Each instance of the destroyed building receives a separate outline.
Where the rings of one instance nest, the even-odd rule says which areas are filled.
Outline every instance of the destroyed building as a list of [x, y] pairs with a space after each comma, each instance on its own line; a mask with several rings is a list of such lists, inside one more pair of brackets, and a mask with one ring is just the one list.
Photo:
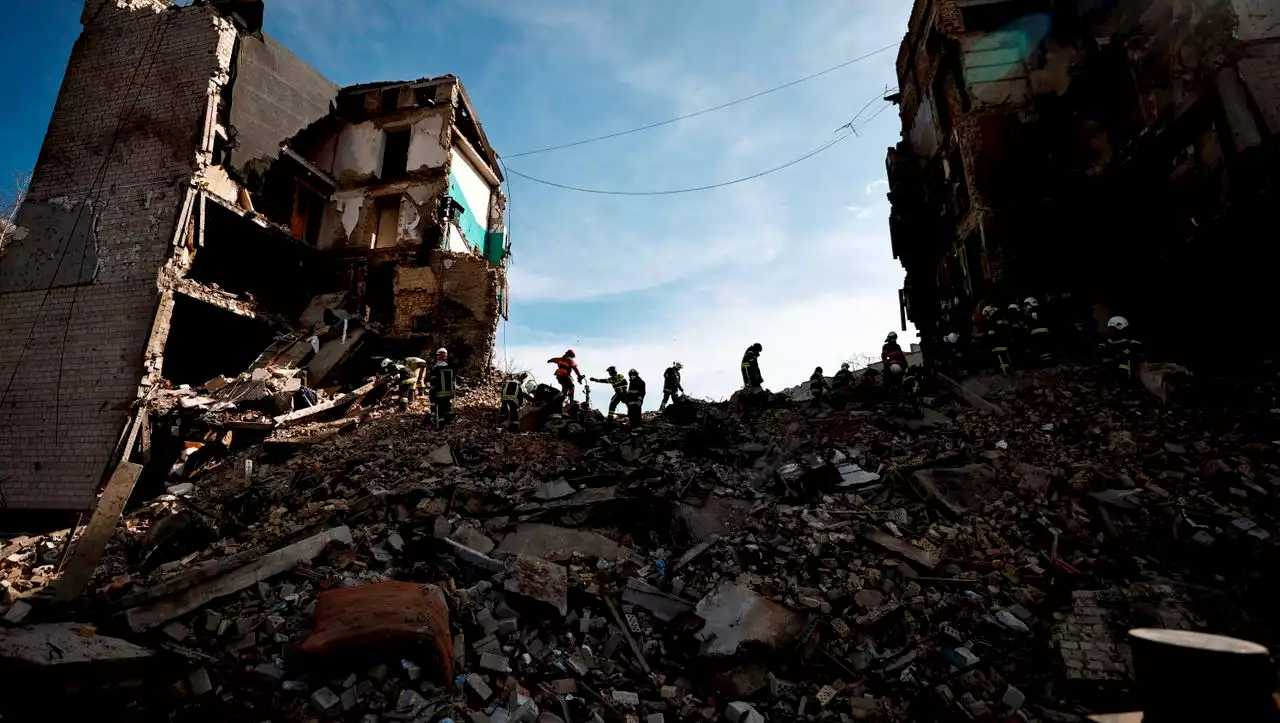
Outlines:
[[1070, 293], [1084, 316], [1090, 303], [1125, 314], [1155, 349], [1195, 362], [1197, 354], [1216, 355], [1222, 338], [1250, 338], [1249, 353], [1264, 359], [1276, 351], [1276, 340], [1259, 338], [1255, 311], [1267, 310], [1276, 256], [1274, 206], [1280, 126], [1280, 8], [1255, 0], [1073, 0], [916, 0], [897, 62], [902, 140], [887, 152], [892, 248], [907, 273], [901, 300], [927, 346], [938, 336], [941, 301], [958, 299], [964, 317], [985, 303], [1015, 301], [1029, 295]]
[[338, 386], [360, 373], [340, 367], [358, 349], [427, 356], [444, 344], [461, 371], [487, 368], [498, 317], [505, 315], [507, 245], [501, 170], [466, 92], [455, 76], [339, 88], [262, 31], [263, 2], [211, 0], [179, 8], [161, 0], [94, 0], [83, 7], [82, 22], [28, 192], [0, 265], [0, 508], [84, 511], [93, 505], [100, 482], [149, 436], [145, 402], [157, 388], [199, 384], [283, 358], [305, 387]]

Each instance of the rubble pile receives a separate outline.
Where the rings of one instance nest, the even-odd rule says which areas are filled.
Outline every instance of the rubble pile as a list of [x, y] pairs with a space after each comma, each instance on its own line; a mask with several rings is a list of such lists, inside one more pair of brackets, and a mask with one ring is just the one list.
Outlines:
[[[52, 575], [67, 535], [9, 540], [3, 561], [11, 627], [0, 639], [0, 656], [49, 672], [81, 659], [95, 660], [96, 702], [118, 690], [135, 720], [170, 716], [233, 720], [469, 721], [473, 723], [609, 721], [918, 720], [1079, 720], [1092, 708], [1126, 703], [1132, 672], [1123, 631], [1137, 625], [1238, 634], [1267, 643], [1273, 629], [1265, 579], [1275, 521], [1271, 496], [1280, 484], [1274, 445], [1238, 430], [1209, 429], [1188, 412], [1169, 411], [1152, 399], [1100, 388], [1086, 369], [1062, 368], [968, 384], [995, 406], [982, 410], [946, 395], [925, 399], [925, 405], [887, 404], [830, 409], [760, 392], [717, 405], [684, 399], [636, 430], [595, 420], [558, 422], [542, 433], [504, 433], [491, 386], [460, 391], [457, 424], [439, 430], [373, 401], [354, 418], [315, 423], [312, 444], [254, 444], [210, 462], [185, 485], [136, 508], [116, 532], [86, 598], [61, 607], [32, 594]], [[32, 646], [56, 645], [65, 658], [31, 655]]]

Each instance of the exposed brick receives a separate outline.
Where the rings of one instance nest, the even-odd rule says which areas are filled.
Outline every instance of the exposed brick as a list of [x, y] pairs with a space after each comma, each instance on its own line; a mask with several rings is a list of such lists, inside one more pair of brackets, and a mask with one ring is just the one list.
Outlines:
[[225, 79], [235, 41], [234, 29], [207, 7], [158, 10], [152, 1], [103, 2], [75, 43], [28, 193], [32, 200], [62, 199], [76, 207], [90, 197], [100, 263], [91, 284], [0, 295], [0, 389], [9, 388], [0, 405], [0, 490], [10, 508], [83, 509], [91, 506], [144, 374], [144, 353], [158, 301], [157, 272], [166, 259], [185, 187], [196, 167], [208, 94], [215, 79]]

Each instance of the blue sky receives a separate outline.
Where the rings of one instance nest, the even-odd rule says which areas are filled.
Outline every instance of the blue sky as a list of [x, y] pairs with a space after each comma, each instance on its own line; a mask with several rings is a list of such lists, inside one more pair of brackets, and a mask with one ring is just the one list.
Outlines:
[[[499, 332], [498, 357], [545, 377], [551, 368], [541, 362], [572, 345], [586, 371], [603, 376], [605, 366], [636, 367], [656, 387], [671, 360], [684, 361], [686, 390], [699, 396], [726, 397], [739, 385], [739, 360], [745, 346], [760, 341], [766, 386], [779, 389], [804, 381], [818, 364], [830, 373], [848, 357], [877, 352], [885, 333], [899, 324], [896, 295], [903, 274], [888, 244], [884, 150], [898, 140], [896, 109], [888, 109], [847, 140], [809, 160], [764, 178], [708, 192], [658, 197], [609, 197], [566, 192], [514, 177], [510, 191], [512, 319]], [[456, 73], [466, 86], [495, 149], [506, 155], [628, 128], [715, 105], [821, 70], [893, 43], [903, 36], [910, 4], [901, 0], [656, 0], [637, 3], [591, 0], [363, 0], [267, 0], [266, 30], [340, 85]], [[716, 183], [776, 166], [823, 144], [894, 79], [893, 50], [817, 79], [728, 109], [619, 139], [509, 160], [510, 167], [551, 181], [605, 189], [648, 190]], [[0, 106], [0, 181], [33, 164], [78, 27], [80, 0], [8, 0], [0, 4], [0, 53], [9, 101]]]

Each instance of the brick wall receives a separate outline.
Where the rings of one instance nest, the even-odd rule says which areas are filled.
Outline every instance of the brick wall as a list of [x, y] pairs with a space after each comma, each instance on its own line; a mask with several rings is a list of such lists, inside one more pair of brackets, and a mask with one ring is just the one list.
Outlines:
[[[185, 185], [196, 168], [209, 94], [226, 76], [235, 42], [235, 30], [208, 8], [158, 9], [155, 3], [105, 1], [85, 12], [88, 25], [76, 42], [31, 183], [31, 200], [57, 200], [93, 218], [98, 265], [91, 284], [0, 294], [0, 390], [10, 388], [0, 407], [0, 489], [9, 508], [82, 509], [92, 504], [144, 372], [144, 353], [158, 301], [157, 273], [168, 254]], [[26, 242], [58, 255], [57, 238], [46, 229], [31, 228]], [[132, 107], [113, 148], [112, 137], [123, 111]], [[92, 190], [93, 204], [82, 206]]]

